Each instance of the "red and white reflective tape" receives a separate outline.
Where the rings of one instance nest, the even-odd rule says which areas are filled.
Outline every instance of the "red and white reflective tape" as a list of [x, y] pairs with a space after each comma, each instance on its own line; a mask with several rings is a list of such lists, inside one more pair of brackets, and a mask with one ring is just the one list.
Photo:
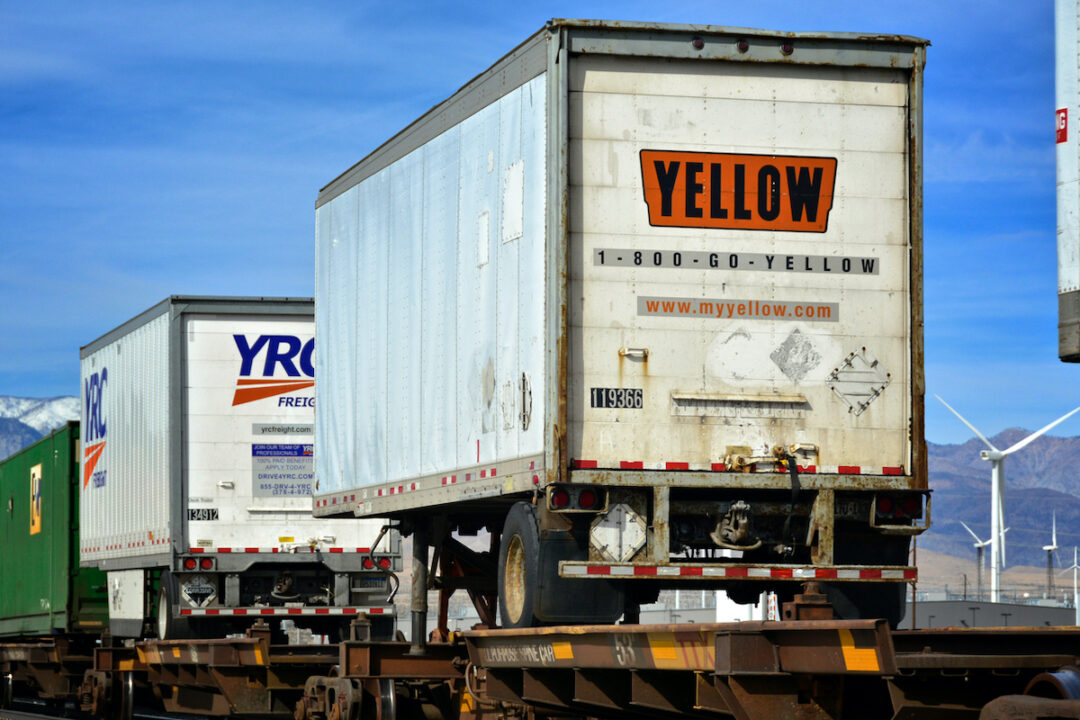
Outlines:
[[314, 553], [318, 552], [335, 553], [370, 553], [370, 548], [345, 548], [341, 547], [315, 548], [305, 545], [284, 549], [277, 547], [229, 547], [207, 548], [197, 547], [189, 548], [188, 552], [194, 554], [239, 554], [258, 553], [267, 554]]
[[[573, 460], [571, 464], [573, 469], [601, 469], [689, 471], [702, 472], [729, 472], [724, 463], [701, 464], [676, 461], [648, 462], [629, 460], [608, 461], [586, 460]], [[903, 466], [870, 466], [848, 465], [825, 466], [811, 465], [798, 465], [799, 473], [816, 474], [866, 475], [904, 475]], [[751, 472], [784, 472], [773, 463], [762, 463], [750, 466]]]
[[393, 606], [383, 606], [381, 607], [308, 607], [300, 608], [280, 607], [218, 608], [180, 609], [180, 615], [185, 616], [347, 616], [364, 614], [375, 615], [393, 615]]
[[135, 541], [131, 541], [118, 544], [112, 544], [101, 546], [85, 546], [81, 548], [80, 552], [84, 554], [117, 551], [140, 547], [163, 545], [167, 545], [171, 543], [171, 538], [162, 538], [160, 539], [155, 539]]
[[911, 582], [917, 581], [917, 568], [908, 566], [844, 567], [787, 566], [764, 565], [760, 566], [738, 565], [689, 565], [681, 564], [659, 565], [637, 564], [604, 564], [575, 561], [562, 561], [559, 570], [560, 576], [576, 578], [595, 577], [641, 578], [656, 577], [688, 579], [698, 578], [707, 579], [808, 580], [894, 581]]
[[[316, 507], [325, 507], [339, 504], [339, 496], [335, 496], [328, 499], [319, 500], [315, 502]], [[355, 502], [357, 496], [354, 494], [342, 495], [340, 497], [340, 503], [344, 505], [349, 502]]]
[[[320, 509], [338, 505], [347, 505], [353, 502], [358, 509], [374, 499], [403, 495], [412, 492], [430, 490], [481, 480], [491, 481], [499, 478], [498, 466], [482, 467], [476, 466], [467, 471], [459, 470], [452, 474], [424, 478], [406, 483], [395, 483], [366, 489], [364, 493], [373, 493], [373, 497], [366, 501], [362, 499], [358, 500], [355, 491], [347, 494], [320, 497], [314, 500], [314, 508]], [[540, 484], [540, 474], [535, 474], [538, 464], [538, 460], [528, 460], [527, 471], [534, 485]], [[514, 475], [523, 468], [507, 473]], [[523, 460], [520, 467], [524, 468], [525, 464]]]

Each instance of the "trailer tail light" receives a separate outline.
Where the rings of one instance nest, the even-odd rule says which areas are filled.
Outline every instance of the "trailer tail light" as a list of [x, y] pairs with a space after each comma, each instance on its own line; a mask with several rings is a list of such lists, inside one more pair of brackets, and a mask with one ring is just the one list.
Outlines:
[[553, 484], [547, 488], [547, 506], [549, 510], [561, 512], [597, 512], [605, 509], [607, 502], [606, 489], [587, 484], [570, 483], [568, 484]]
[[363, 569], [367, 570], [371, 570], [375, 568], [375, 564], [370, 557], [364, 557], [362, 563]]
[[390, 569], [391, 565], [390, 559], [386, 557], [378, 559], [378, 565], [385, 569]]
[[878, 518], [892, 518], [909, 520], [922, 517], [923, 511], [923, 503], [921, 494], [911, 493], [905, 493], [896, 495], [878, 495], [876, 499], [875, 511]]
[[196, 559], [192, 558], [185, 558], [183, 562], [183, 566], [185, 570], [195, 570], [197, 565]]
[[214, 566], [214, 560], [211, 558], [202, 558], [199, 562], [200, 569], [205, 570], [212, 570]]

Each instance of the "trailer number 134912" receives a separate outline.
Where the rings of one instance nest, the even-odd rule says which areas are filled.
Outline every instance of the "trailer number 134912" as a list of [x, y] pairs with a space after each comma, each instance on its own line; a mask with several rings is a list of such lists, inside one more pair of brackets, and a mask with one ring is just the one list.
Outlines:
[[591, 408], [610, 408], [641, 409], [643, 405], [643, 390], [639, 388], [595, 388], [591, 389]]

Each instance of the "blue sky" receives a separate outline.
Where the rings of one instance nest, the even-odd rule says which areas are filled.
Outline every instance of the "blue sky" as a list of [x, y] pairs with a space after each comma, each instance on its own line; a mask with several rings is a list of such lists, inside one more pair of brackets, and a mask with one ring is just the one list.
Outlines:
[[[1050, 0], [1009, 3], [923, 1], [893, 2], [580, 2], [69, 3], [0, 1], [0, 394], [36, 397], [78, 394], [78, 347], [171, 294], [312, 295], [314, 201], [319, 188], [535, 31], [550, 17], [586, 17], [697, 23], [790, 30], [822, 30], [912, 34], [930, 39], [925, 90], [926, 357], [928, 390], [944, 396], [988, 435], [1014, 425], [1035, 429], [1080, 403], [1080, 368], [1057, 361], [1053, 107], [1053, 9]], [[927, 403], [928, 439], [956, 443], [970, 434], [932, 399]], [[1080, 435], [1079, 415], [1058, 428], [1058, 435]]]

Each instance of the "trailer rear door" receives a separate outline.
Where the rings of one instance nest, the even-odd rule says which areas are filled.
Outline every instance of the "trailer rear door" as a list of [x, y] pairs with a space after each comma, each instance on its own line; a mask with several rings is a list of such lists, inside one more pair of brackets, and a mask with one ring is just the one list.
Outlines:
[[715, 470], [729, 452], [761, 454], [773, 445], [803, 443], [818, 446], [821, 470], [841, 466], [911, 470], [908, 430], [912, 416], [910, 255], [909, 251], [908, 72], [899, 70], [590, 56], [576, 56], [570, 67], [570, 227], [569, 448], [577, 467]]

